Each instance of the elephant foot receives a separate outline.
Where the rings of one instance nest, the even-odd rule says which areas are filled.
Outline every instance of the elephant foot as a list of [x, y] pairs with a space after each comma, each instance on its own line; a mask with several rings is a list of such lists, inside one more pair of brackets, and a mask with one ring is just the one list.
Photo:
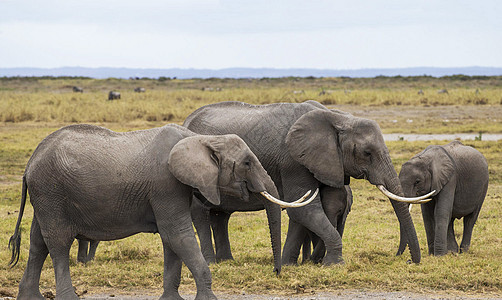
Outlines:
[[194, 300], [217, 300], [217, 298], [213, 293], [212, 291], [208, 291], [208, 292], [201, 293], [203, 292], [198, 292]]
[[57, 294], [56, 295], [55, 299], [58, 300], [77, 300], [80, 298], [74, 293], [66, 293], [68, 294], [61, 295], [61, 296]]
[[161, 300], [184, 300], [179, 294], [178, 292], [173, 292], [175, 293], [166, 294], [164, 291], [164, 294], [158, 299]]
[[216, 258], [216, 262], [218, 263], [230, 260], [234, 260], [235, 259], [231, 256], [229, 257], [218, 257]]
[[323, 260], [323, 264], [324, 266], [335, 265], [341, 265], [346, 264], [341, 256], [335, 256], [331, 257], [325, 256]]
[[298, 264], [297, 260], [291, 260], [293, 259], [287, 260], [283, 259], [282, 262], [282, 266], [297, 266]]
[[32, 299], [39, 300], [45, 300], [45, 298], [38, 290], [35, 292], [19, 292], [17, 298], [15, 299], [22, 300], [28, 300]]

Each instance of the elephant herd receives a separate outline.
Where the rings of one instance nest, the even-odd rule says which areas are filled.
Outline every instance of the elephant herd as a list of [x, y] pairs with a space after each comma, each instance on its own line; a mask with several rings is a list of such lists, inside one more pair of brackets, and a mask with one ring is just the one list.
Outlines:
[[[37, 147], [27, 165], [23, 177], [21, 207], [14, 234], [8, 243], [12, 250], [11, 266], [19, 261], [21, 237], [20, 225], [28, 192], [34, 209], [30, 238], [30, 249], [27, 265], [19, 286], [18, 299], [44, 299], [39, 290], [40, 272], [48, 253], [52, 258], [56, 279], [56, 299], [78, 299], [72, 286], [69, 267], [69, 250], [74, 240], [79, 239], [78, 261], [85, 262], [93, 258], [99, 241], [120, 239], [141, 232], [159, 233], [164, 249], [164, 291], [160, 299], [182, 299], [178, 292], [182, 261], [193, 274], [197, 288], [196, 299], [217, 299], [211, 288], [211, 275], [207, 264], [232, 258], [228, 228], [229, 218], [233, 212], [266, 210], [274, 262], [274, 271], [279, 275], [282, 264], [297, 264], [302, 245], [304, 258], [327, 265], [343, 263], [342, 238], [346, 219], [352, 204], [350, 177], [367, 180], [389, 198], [400, 225], [399, 255], [409, 246], [412, 262], [419, 263], [421, 259], [420, 247], [409, 209], [410, 204], [421, 204], [430, 254], [442, 255], [450, 251], [468, 251], [472, 229], [486, 194], [488, 179], [487, 162], [477, 150], [457, 142], [442, 146], [430, 146], [403, 165], [399, 176], [395, 170], [377, 122], [325, 107], [314, 100], [301, 103], [254, 105], [238, 102], [224, 102], [201, 107], [188, 116], [182, 126], [170, 124], [159, 128], [122, 133], [91, 125], [70, 125], [50, 134]], [[459, 249], [454, 236], [453, 219], [464, 217], [464, 236]], [[281, 209], [287, 210], [289, 226], [285, 243], [281, 250]], [[192, 225], [196, 228], [200, 243], [199, 247]]]

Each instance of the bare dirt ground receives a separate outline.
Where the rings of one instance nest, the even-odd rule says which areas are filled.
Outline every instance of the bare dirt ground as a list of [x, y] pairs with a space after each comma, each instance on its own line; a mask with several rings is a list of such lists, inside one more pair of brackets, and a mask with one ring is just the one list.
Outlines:
[[[237, 295], [215, 293], [218, 299], [225, 300], [327, 300], [336, 299], [340, 300], [357, 299], [384, 299], [389, 300], [412, 299], [454, 299], [461, 300], [484, 299], [502, 299], [502, 296], [495, 295], [491, 296], [484, 295], [482, 296], [470, 295], [442, 294], [424, 294], [404, 292], [394, 292], [355, 290], [350, 290], [348, 291], [343, 291], [324, 293], [306, 293], [294, 295], [279, 296], [269, 295], [243, 294], [235, 294]], [[88, 300], [112, 300], [116, 299], [125, 300], [142, 299], [149, 300], [158, 299], [159, 296], [153, 296], [123, 295], [125, 296], [115, 295], [111, 296], [107, 295], [94, 295], [82, 298]], [[194, 300], [195, 295], [182, 295], [183, 298], [187, 300]]]

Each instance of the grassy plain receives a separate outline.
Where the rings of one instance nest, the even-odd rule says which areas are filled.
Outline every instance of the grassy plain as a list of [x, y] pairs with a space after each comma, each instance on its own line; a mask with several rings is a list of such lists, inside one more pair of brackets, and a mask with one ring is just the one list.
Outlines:
[[[230, 100], [237, 100], [252, 103], [297, 102], [312, 99], [378, 121], [384, 132], [413, 133], [447, 133], [470, 132], [501, 133], [502, 93], [502, 77], [483, 77], [477, 78], [457, 76], [445, 78], [409, 77], [357, 79], [343, 78], [295, 78], [248, 80], [213, 79], [207, 80], [122, 80], [116, 79], [98, 80], [81, 78], [45, 79], [0, 78], [0, 296], [15, 295], [27, 261], [32, 208], [28, 204], [22, 223], [23, 235], [20, 264], [11, 269], [7, 266], [10, 256], [7, 245], [17, 219], [24, 166], [38, 143], [48, 134], [64, 125], [81, 122], [98, 124], [119, 131], [149, 128], [172, 122], [180, 123], [191, 111], [205, 104]], [[409, 253], [399, 257], [394, 256], [399, 240], [398, 224], [391, 206], [375, 188], [364, 181], [352, 180], [355, 201], [348, 219], [343, 240], [345, 266], [325, 267], [308, 263], [295, 267], [285, 267], [278, 278], [272, 274], [272, 258], [266, 218], [263, 212], [234, 214], [230, 222], [231, 240], [235, 261], [211, 265], [214, 292], [288, 294], [357, 289], [416, 292], [421, 293], [445, 293], [491, 297], [502, 297], [502, 236], [500, 232], [502, 215], [502, 143], [482, 141], [463, 141], [482, 152], [489, 162], [490, 184], [486, 200], [475, 228], [470, 253], [437, 257], [428, 256], [425, 234], [419, 207], [414, 207], [412, 214], [422, 250], [422, 262], [418, 265], [406, 263]], [[159, 295], [162, 285], [163, 255], [159, 235], [140, 234], [122, 240], [100, 243], [95, 261], [84, 266], [76, 263], [76, 246], [72, 248], [71, 271], [74, 285], [79, 293], [115, 293], [140, 291]], [[430, 144], [444, 144], [448, 141], [406, 142], [408, 141], [387, 142], [397, 172], [404, 162]], [[55, 292], [54, 273], [49, 258], [42, 271], [41, 290]], [[190, 272], [183, 267], [181, 289], [193, 293], [196, 288]], [[106, 101], [108, 91], [113, 89], [123, 93], [120, 101]], [[84, 94], [74, 93], [70, 90], [73, 85], [84, 87]], [[283, 212], [283, 243], [287, 230], [287, 215]], [[462, 223], [456, 222], [457, 239], [461, 239]], [[147, 93], [133, 93], [136, 86], [146, 87]], [[437, 90], [447, 88], [448, 94], [438, 94]]]

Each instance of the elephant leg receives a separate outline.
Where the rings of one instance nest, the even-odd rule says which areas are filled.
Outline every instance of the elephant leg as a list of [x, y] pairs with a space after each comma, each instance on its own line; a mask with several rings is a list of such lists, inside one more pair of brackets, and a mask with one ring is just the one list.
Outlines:
[[28, 262], [23, 276], [19, 285], [19, 291], [17, 299], [21, 300], [38, 299], [42, 300], [45, 299], [41, 294], [39, 290], [39, 286], [41, 271], [46, 258], [49, 252], [41, 233], [40, 227], [37, 221], [36, 217], [34, 217], [32, 222], [30, 236], [30, 245]]
[[421, 205], [421, 210], [425, 229], [429, 253], [429, 255], [433, 255], [434, 253], [434, 241], [435, 231], [434, 233], [435, 227], [434, 216], [435, 200], [433, 200], [429, 202]]
[[449, 223], [451, 219], [452, 203], [453, 201], [444, 196], [442, 197], [440, 196], [436, 205], [434, 214], [435, 226], [434, 230], [435, 234], [434, 239], [434, 255], [441, 256], [447, 254], [447, 238]]
[[[179, 295], [177, 291], [179, 284], [180, 269], [181, 263], [177, 261], [181, 259], [186, 265], [192, 274], [196, 283], [197, 291], [196, 300], [210, 300], [217, 299], [211, 289], [211, 274], [207, 263], [202, 254], [196, 239], [192, 224], [190, 212], [189, 201], [180, 196], [176, 197], [172, 196], [169, 202], [162, 199], [152, 200], [152, 206], [156, 219], [158, 230], [164, 245], [164, 251], [167, 258], [164, 262], [164, 279], [166, 280], [164, 286], [164, 293], [160, 299], [179, 299]], [[181, 192], [184, 187], [180, 187]], [[187, 190], [186, 194], [190, 194]]]
[[454, 218], [452, 218], [450, 222], [448, 227], [447, 242], [447, 246], [448, 252], [458, 253], [459, 251], [459, 249], [458, 244], [455, 237], [454, 228]]
[[69, 229], [61, 229], [64, 228], [68, 228], [68, 226], [59, 226], [58, 232], [57, 236], [51, 236], [44, 239], [49, 250], [49, 253], [53, 262], [56, 282], [56, 299], [79, 299], [76, 294], [71, 281], [69, 263], [69, 252], [74, 239]]
[[216, 262], [216, 258], [211, 234], [210, 219], [210, 210], [201, 203], [199, 199], [194, 196], [191, 206], [191, 214], [193, 223], [196, 229], [199, 240], [202, 253], [205, 259], [208, 264]]
[[78, 243], [78, 247], [77, 262], [83, 263], [85, 264], [88, 260], [88, 253], [89, 241], [78, 239], [77, 238]]
[[179, 295], [179, 287], [181, 279], [181, 275], [182, 263], [181, 259], [174, 253], [167, 242], [163, 240], [164, 254], [164, 282], [163, 284], [164, 292], [160, 299], [172, 299], [180, 300], [184, 299]]
[[216, 253], [216, 261], [219, 262], [226, 260], [233, 260], [230, 244], [228, 230], [228, 226], [230, 214], [225, 212], [218, 212], [212, 211], [210, 214], [211, 226], [215, 243]]
[[99, 244], [99, 241], [92, 240], [91, 242], [90, 240], [89, 250], [86, 263], [94, 259], [97, 248]]
[[[323, 240], [327, 251], [322, 263], [326, 265], [339, 263], [343, 263], [342, 254], [342, 241], [338, 232], [330, 222], [318, 200], [314, 202], [299, 208], [288, 208], [287, 210], [289, 217], [298, 223], [302, 224], [308, 229], [313, 232]], [[286, 241], [283, 254], [285, 258], [286, 256], [291, 249], [287, 248], [287, 239]]]
[[[303, 243], [305, 239], [308, 234], [306, 228], [302, 225], [296, 222], [290, 217], [287, 235], [284, 247], [283, 246], [282, 261], [283, 265], [296, 265], [298, 262], [298, 258], [300, 254], [300, 250]], [[310, 250], [307, 251], [310, 252]]]
[[315, 264], [321, 263], [325, 255], [326, 249], [324, 243], [317, 235], [313, 234], [311, 235], [315, 236], [312, 238], [313, 242], [314, 248], [311, 259]]
[[311, 259], [312, 243], [312, 239], [310, 235], [311, 234], [307, 234], [304, 239], [301, 247], [302, 251], [302, 264], [310, 260]]
[[[335, 188], [328, 186], [324, 186], [321, 190], [321, 200], [323, 209], [330, 222], [336, 229], [341, 238], [343, 234], [345, 224], [345, 220], [347, 216], [349, 203], [347, 201], [347, 192], [345, 187], [339, 188]], [[315, 243], [314, 250], [312, 256], [312, 260], [316, 263], [320, 263], [325, 255], [326, 248], [323, 241], [319, 240], [320, 241]]]
[[468, 251], [470, 246], [473, 229], [474, 226], [477, 219], [478, 218], [481, 207], [479, 207], [476, 211], [466, 216], [464, 216], [463, 220], [464, 224], [464, 228], [462, 241], [460, 247], [460, 253], [463, 253]]

